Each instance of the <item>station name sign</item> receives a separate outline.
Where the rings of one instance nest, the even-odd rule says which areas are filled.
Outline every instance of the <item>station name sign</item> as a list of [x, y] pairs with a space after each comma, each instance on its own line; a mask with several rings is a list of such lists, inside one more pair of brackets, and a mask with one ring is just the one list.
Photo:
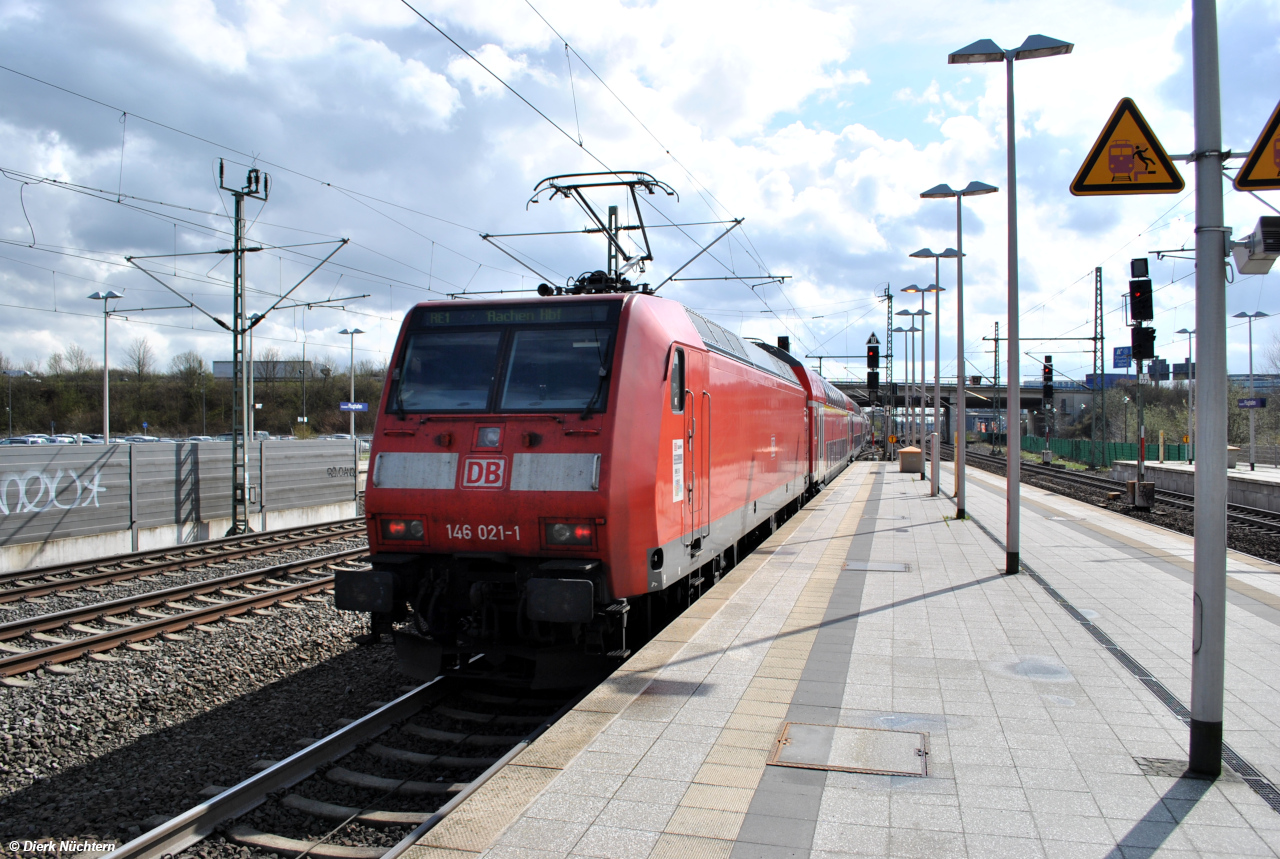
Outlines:
[[1266, 408], [1267, 404], [1266, 398], [1241, 398], [1237, 400], [1237, 407], [1243, 409], [1259, 409]]

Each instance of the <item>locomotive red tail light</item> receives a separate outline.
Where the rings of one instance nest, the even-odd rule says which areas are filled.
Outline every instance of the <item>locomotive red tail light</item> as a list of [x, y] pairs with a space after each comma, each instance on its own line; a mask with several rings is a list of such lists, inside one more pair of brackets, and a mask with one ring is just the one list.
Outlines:
[[545, 522], [545, 534], [546, 544], [550, 546], [563, 546], [586, 547], [592, 546], [594, 542], [594, 527], [591, 523], [581, 522]]
[[399, 540], [422, 541], [424, 537], [424, 529], [423, 522], [418, 519], [382, 519], [381, 524], [381, 533], [383, 538], [387, 540]]

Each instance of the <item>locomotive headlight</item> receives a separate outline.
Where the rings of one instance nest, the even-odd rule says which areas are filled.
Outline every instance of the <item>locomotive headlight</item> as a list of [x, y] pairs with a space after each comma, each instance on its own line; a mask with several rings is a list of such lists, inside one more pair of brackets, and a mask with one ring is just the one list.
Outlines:
[[502, 431], [501, 427], [482, 427], [478, 429], [477, 438], [477, 447], [486, 448], [495, 448], [500, 447]]
[[381, 531], [383, 539], [392, 540], [403, 540], [422, 541], [424, 537], [424, 529], [423, 522], [418, 519], [382, 519], [381, 524]]
[[594, 538], [593, 526], [589, 523], [579, 522], [575, 523], [559, 522], [548, 522], [545, 527], [546, 541], [547, 545], [572, 546], [591, 546]]

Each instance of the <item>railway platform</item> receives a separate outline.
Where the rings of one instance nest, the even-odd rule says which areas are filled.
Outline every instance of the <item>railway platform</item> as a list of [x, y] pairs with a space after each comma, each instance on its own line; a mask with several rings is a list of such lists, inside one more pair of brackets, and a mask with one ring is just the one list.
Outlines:
[[[1241, 462], [1234, 468], [1228, 470], [1228, 499], [1229, 503], [1280, 513], [1280, 468], [1270, 463], [1258, 463], [1255, 470], [1250, 470], [1246, 462]], [[1195, 468], [1183, 462], [1145, 462], [1144, 467], [1146, 479], [1154, 482], [1157, 489], [1194, 495], [1194, 482]], [[1133, 461], [1116, 461], [1112, 466], [1111, 475], [1115, 480], [1136, 480], [1137, 464]]]
[[949, 497], [929, 498], [927, 484], [889, 464], [859, 462], [680, 617], [403, 854], [414, 859], [547, 859], [570, 856], [634, 859], [884, 856], [919, 857], [1164, 857], [1280, 856], [1280, 567], [1233, 553], [1230, 557], [1225, 732], [1230, 770], [1213, 782], [1185, 777], [1191, 636], [1191, 539], [1024, 485], [1021, 573], [1003, 575], [1004, 479], [971, 469], [967, 503], [973, 519], [955, 522]]

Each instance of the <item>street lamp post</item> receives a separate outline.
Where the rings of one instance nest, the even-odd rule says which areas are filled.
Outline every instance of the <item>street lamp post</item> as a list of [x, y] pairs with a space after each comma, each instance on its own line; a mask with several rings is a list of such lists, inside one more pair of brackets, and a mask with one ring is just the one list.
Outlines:
[[[912, 284], [900, 290], [900, 292], [911, 295], [918, 294], [922, 292], [921, 288], [916, 284]], [[910, 360], [910, 368], [909, 372], [914, 380], [915, 378], [914, 336], [913, 338], [913, 349]], [[912, 418], [914, 427], [915, 409], [913, 395], [909, 393]], [[905, 309], [899, 312], [902, 315], [909, 315], [913, 317], [917, 315], [916, 311], [907, 310]], [[916, 390], [920, 392], [923, 381], [923, 371], [919, 378], [919, 382], [916, 386]], [[923, 415], [921, 417], [920, 439], [923, 439]], [[924, 406], [924, 399], [921, 395], [921, 412], [923, 413]], [[921, 355], [921, 365], [923, 368], [923, 344], [922, 342]], [[923, 294], [922, 297], [922, 308], [923, 306]], [[914, 326], [914, 319], [912, 323]], [[923, 443], [921, 446], [923, 450]]]
[[1192, 453], [1194, 441], [1194, 411], [1193, 374], [1192, 337], [1195, 333], [1195, 329], [1182, 328], [1177, 331], [1178, 334], [1186, 334], [1188, 338], [1187, 383], [1188, 425], [1186, 453], [1188, 465], [1192, 464], [1194, 460]]
[[[940, 258], [958, 258], [958, 252], [950, 247], [940, 253], [933, 252], [927, 247], [910, 254], [914, 258], [932, 258], [935, 262], [935, 274], [934, 283], [926, 287], [922, 292], [935, 294], [935, 308], [934, 315], [939, 317], [935, 322], [934, 383], [934, 432], [937, 433], [940, 425], [940, 302], [940, 292], [945, 291], [940, 285]], [[936, 444], [932, 451], [931, 496], [937, 496], [939, 492], [940, 472], [939, 452]]]
[[[899, 325], [891, 329], [891, 333], [899, 333], [903, 334], [903, 348], [904, 354], [907, 350], [907, 334], [910, 330]], [[891, 401], [891, 409], [895, 406]], [[894, 422], [896, 428], [896, 418]], [[886, 439], [886, 444], [888, 443], [888, 439]]]
[[[1006, 51], [989, 39], [980, 40], [949, 55], [948, 64], [1004, 62], [1006, 66], [1006, 108], [1008, 211], [1008, 426], [1021, 429], [1019, 318], [1017, 249], [1017, 211], [1013, 61], [1069, 54], [1074, 44], [1039, 35], [1033, 35], [1026, 38], [1019, 48]], [[1007, 447], [1007, 490], [1006, 575], [1019, 572], [1020, 514], [1020, 442], [1016, 447], [1010, 437]]]
[[[356, 435], [355, 420], [355, 410], [349, 411], [350, 419], [350, 432], [353, 442], [353, 456], [354, 476], [353, 480], [354, 492], [353, 497], [358, 498], [359, 446], [359, 440]], [[355, 400], [354, 393], [355, 367], [354, 362], [354, 336], [365, 332], [357, 328], [344, 328], [338, 334], [350, 336], [350, 402], [353, 406]]]
[[[940, 439], [938, 435], [940, 423], [940, 366], [939, 362], [940, 334], [941, 323], [939, 318], [935, 322], [934, 379], [933, 404], [933, 430], [935, 437], [931, 452], [932, 469], [930, 495], [935, 497], [939, 494], [940, 472], [939, 443]], [[926, 287], [923, 291], [935, 295], [935, 316], [940, 315], [940, 293], [945, 290], [935, 282]]]
[[955, 257], [957, 264], [957, 356], [956, 411], [958, 428], [955, 447], [955, 481], [956, 519], [965, 519], [965, 505], [966, 393], [964, 379], [965, 364], [964, 357], [963, 278], [962, 197], [995, 193], [998, 188], [972, 180], [964, 189], [958, 191], [945, 184], [940, 184], [924, 192], [920, 196], [927, 199], [956, 198], [956, 224], [957, 246]]
[[[1251, 314], [1244, 312], [1234, 314], [1232, 318], [1243, 318], [1247, 320], [1248, 326], [1249, 370], [1249, 392], [1251, 399], [1255, 392], [1253, 368], [1252, 325], [1254, 319], [1267, 317], [1271, 314], [1261, 311], [1257, 311]], [[1250, 408], [1249, 413], [1249, 462], [1251, 471], [1256, 470], [1255, 419], [1256, 409]]]
[[[914, 377], [914, 354], [915, 340], [914, 333], [918, 331], [915, 327], [913, 318], [908, 320], [911, 324], [910, 329], [904, 329], [904, 333], [911, 333], [909, 341], [904, 336], [904, 356], [907, 361], [904, 438], [907, 446], [913, 442], [915, 413], [913, 399]], [[903, 309], [894, 314], [898, 316], [914, 317], [913, 311]]]
[[109, 421], [109, 384], [108, 361], [108, 325], [109, 313], [107, 304], [109, 300], [122, 298], [124, 294], [111, 290], [95, 292], [88, 297], [92, 300], [101, 300], [103, 304], [103, 326], [104, 332], [103, 353], [104, 357], [103, 378], [103, 434], [104, 444], [110, 444]]

